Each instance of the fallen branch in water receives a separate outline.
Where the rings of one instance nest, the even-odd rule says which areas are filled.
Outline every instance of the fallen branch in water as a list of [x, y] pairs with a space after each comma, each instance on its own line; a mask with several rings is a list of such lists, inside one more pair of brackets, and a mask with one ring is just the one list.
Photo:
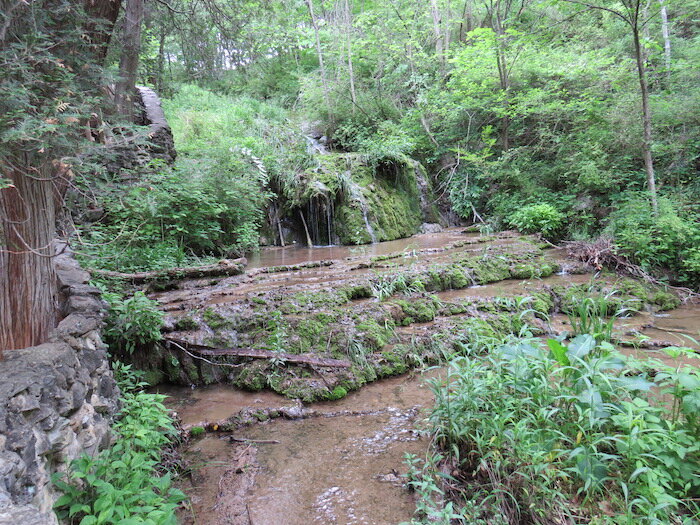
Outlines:
[[[165, 336], [165, 340], [173, 343], [182, 349], [187, 348], [191, 351], [203, 356], [211, 357], [218, 356], [228, 356], [261, 359], [273, 359], [283, 361], [287, 363], [302, 364], [313, 366], [336, 368], [347, 368], [351, 367], [351, 361], [328, 358], [316, 357], [304, 354], [290, 354], [281, 352], [269, 351], [260, 349], [238, 348], [221, 349], [197, 344], [182, 340]], [[212, 362], [210, 361], [211, 364], [219, 364]]]
[[194, 267], [184, 267], [142, 272], [128, 273], [114, 271], [95, 269], [91, 270], [91, 272], [101, 276], [130, 281], [134, 284], [141, 284], [150, 281], [162, 279], [168, 279], [179, 280], [189, 278], [195, 278], [238, 275], [243, 273], [247, 264], [245, 257], [232, 260], [224, 259], [215, 264], [206, 265]]
[[278, 444], [281, 442], [277, 440], [258, 440], [254, 439], [238, 438], [233, 436], [229, 436], [228, 439], [232, 442], [244, 443], [257, 444]]

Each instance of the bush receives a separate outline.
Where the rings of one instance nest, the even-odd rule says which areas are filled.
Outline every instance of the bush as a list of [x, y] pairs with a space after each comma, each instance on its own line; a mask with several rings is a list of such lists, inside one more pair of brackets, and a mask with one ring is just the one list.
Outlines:
[[[696, 474], [700, 468], [700, 445], [697, 441], [700, 401], [700, 375], [696, 366], [670, 367], [659, 361], [636, 361], [617, 354], [609, 343], [598, 343], [592, 335], [579, 335], [567, 345], [551, 339], [544, 348], [535, 340], [519, 340], [498, 347], [485, 358], [458, 358], [451, 362], [447, 385], [435, 384], [436, 405], [430, 419], [435, 441], [452, 473], [449, 484], [455, 500], [467, 502], [456, 514], [472, 524], [476, 518], [503, 517], [506, 523], [577, 522], [581, 515], [617, 523], [689, 523], [699, 515], [700, 480]], [[669, 354], [678, 356], [682, 349], [668, 349]], [[432, 509], [434, 505], [424, 503], [417, 508]]]
[[549, 204], [536, 204], [523, 207], [507, 219], [508, 223], [523, 233], [539, 233], [548, 239], [554, 239], [561, 231], [565, 215]]
[[163, 314], [158, 308], [156, 302], [147, 298], [143, 292], [136, 292], [131, 298], [124, 298], [117, 293], [103, 292], [103, 298], [109, 303], [109, 314], [106, 320], [106, 325], [104, 333], [106, 340], [113, 352], [120, 351], [125, 351], [132, 354], [137, 346], [154, 342], [162, 339], [161, 330], [163, 322]]
[[136, 374], [127, 366], [116, 364], [115, 371], [122, 394], [122, 407], [117, 422], [113, 427], [116, 437], [114, 445], [94, 458], [84, 455], [73, 461], [67, 474], [57, 474], [53, 479], [55, 486], [64, 493], [56, 502], [55, 507], [58, 517], [66, 523], [86, 525], [117, 523], [139, 523], [157, 525], [176, 525], [175, 510], [180, 502], [185, 499], [184, 494], [171, 486], [171, 477], [159, 467], [163, 448], [169, 444], [176, 434], [172, 421], [162, 403], [165, 395], [144, 393], [141, 389], [146, 385], [138, 381]]
[[700, 265], [697, 246], [700, 245], [700, 229], [697, 215], [688, 207], [673, 201], [666, 197], [658, 197], [658, 217], [654, 217], [648, 197], [642, 194], [631, 194], [610, 217], [607, 231], [614, 236], [615, 243], [619, 250], [634, 262], [649, 271], [658, 271], [664, 269], [671, 269], [678, 281], [695, 285], [700, 284]]

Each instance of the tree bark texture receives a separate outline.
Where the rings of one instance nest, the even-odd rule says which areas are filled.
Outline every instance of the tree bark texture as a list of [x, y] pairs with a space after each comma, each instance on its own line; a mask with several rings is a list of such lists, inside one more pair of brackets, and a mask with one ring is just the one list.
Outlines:
[[135, 88], [138, 69], [141, 38], [141, 26], [143, 21], [144, 11], [143, 0], [127, 0], [122, 43], [123, 48], [120, 60], [119, 71], [119, 80], [116, 85], [115, 96], [118, 112], [133, 121]]
[[55, 193], [50, 164], [45, 164], [40, 172], [29, 174], [18, 167], [2, 166], [2, 176], [10, 181], [11, 185], [0, 189], [0, 351], [31, 346], [43, 343], [57, 321], [56, 286], [56, 277], [53, 265], [53, 242], [55, 223]]

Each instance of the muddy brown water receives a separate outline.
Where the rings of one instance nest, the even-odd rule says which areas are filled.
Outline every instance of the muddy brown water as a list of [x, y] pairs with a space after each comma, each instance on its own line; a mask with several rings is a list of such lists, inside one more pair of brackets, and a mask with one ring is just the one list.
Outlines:
[[407, 238], [359, 246], [319, 246], [309, 247], [296, 245], [284, 247], [275, 247], [263, 249], [258, 252], [247, 255], [249, 269], [277, 266], [286, 266], [318, 261], [331, 260], [359, 257], [370, 257], [435, 248], [441, 248], [450, 242], [462, 240], [466, 238], [478, 238], [479, 234], [463, 234], [463, 228], [449, 228], [439, 233], [427, 234], [420, 234]]
[[[415, 507], [413, 494], [406, 489], [402, 476], [406, 471], [403, 458], [407, 453], [424, 456], [428, 442], [418, 434], [417, 426], [434, 399], [427, 380], [439, 380], [443, 370], [434, 369], [428, 372], [387, 379], [369, 385], [341, 400], [308, 405], [319, 413], [319, 417], [299, 420], [273, 420], [234, 432], [236, 438], [275, 442], [257, 444], [257, 463], [240, 467], [242, 477], [247, 469], [255, 469], [255, 483], [244, 495], [245, 503], [239, 515], [221, 515], [228, 497], [234, 499], [237, 495], [227, 494], [226, 485], [231, 465], [246, 448], [228, 442], [227, 436], [209, 435], [190, 445], [187, 455], [196, 466], [196, 474], [182, 485], [192, 500], [192, 510], [182, 513], [181, 520], [186, 523], [215, 523], [284, 525], [329, 524], [392, 524], [411, 520]], [[224, 385], [197, 389], [168, 387], [160, 391], [171, 396], [169, 403], [186, 423], [217, 420], [234, 414], [242, 407], [278, 407], [293, 404], [291, 400], [268, 393], [246, 393]]]
[[[405, 487], [405, 453], [423, 456], [429, 443], [416, 432], [434, 400], [427, 381], [438, 380], [444, 371], [435, 368], [426, 374], [418, 373], [372, 383], [338, 401], [307, 405], [318, 417], [295, 420], [271, 419], [233, 433], [236, 438], [250, 441], [232, 443], [226, 435], [210, 434], [190, 442], [185, 451], [193, 471], [180, 485], [191, 498], [191, 508], [180, 514], [183, 523], [248, 525], [365, 524], [394, 524], [411, 520], [415, 507], [413, 496]], [[162, 305], [186, 300], [189, 304], [227, 302], [258, 291], [299, 286], [333, 286], [334, 281], [383, 270], [358, 267], [357, 263], [375, 256], [403, 253], [402, 266], [430, 264], [450, 255], [439, 250], [461, 240], [477, 238], [455, 230], [361, 247], [269, 248], [249, 258], [248, 275], [232, 277], [215, 283], [202, 280], [179, 290], [159, 294]], [[166, 404], [177, 412], [185, 426], [226, 419], [247, 408], [264, 409], [295, 406], [296, 402], [269, 392], [243, 392], [226, 384], [201, 388], [163, 387], [158, 389], [169, 396]], [[657, 314], [648, 312], [619, 322], [619, 331], [640, 333], [652, 339], [678, 345], [695, 345], [689, 338], [700, 338], [700, 305], [687, 305], [673, 311]], [[435, 294], [443, 301], [524, 295], [544, 286], [587, 283], [592, 275], [569, 275], [564, 272], [544, 279], [512, 280]], [[274, 273], [260, 273], [264, 267], [296, 265], [334, 259], [333, 266]], [[630, 350], [629, 353], [654, 356], [670, 362], [660, 350]], [[547, 256], [566, 266], [565, 255], [559, 250], [549, 250]], [[556, 330], [567, 330], [566, 319], [556, 318], [551, 321]], [[411, 330], [431, 330], [431, 323], [411, 326]], [[464, 249], [484, 249], [484, 244]], [[512, 242], [499, 239], [498, 245]]]

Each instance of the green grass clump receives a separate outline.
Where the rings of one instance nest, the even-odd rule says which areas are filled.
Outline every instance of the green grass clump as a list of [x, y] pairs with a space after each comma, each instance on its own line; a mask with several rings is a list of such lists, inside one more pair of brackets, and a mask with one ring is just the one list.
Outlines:
[[[412, 459], [412, 484], [422, 496], [418, 508], [422, 516], [439, 516], [471, 523], [521, 523], [578, 522], [611, 523], [695, 523], [699, 516], [700, 477], [700, 443], [696, 440], [700, 427], [700, 372], [696, 366], [669, 367], [658, 361], [637, 361], [617, 353], [611, 344], [586, 333], [568, 342], [550, 339], [545, 346], [533, 339], [513, 339], [496, 347], [484, 358], [469, 356], [452, 359], [446, 381], [433, 383], [436, 401], [429, 423], [438, 451], [422, 466]], [[449, 505], [434, 503], [447, 496], [436, 474], [441, 464], [451, 465]], [[673, 356], [684, 350], [671, 349]]]

